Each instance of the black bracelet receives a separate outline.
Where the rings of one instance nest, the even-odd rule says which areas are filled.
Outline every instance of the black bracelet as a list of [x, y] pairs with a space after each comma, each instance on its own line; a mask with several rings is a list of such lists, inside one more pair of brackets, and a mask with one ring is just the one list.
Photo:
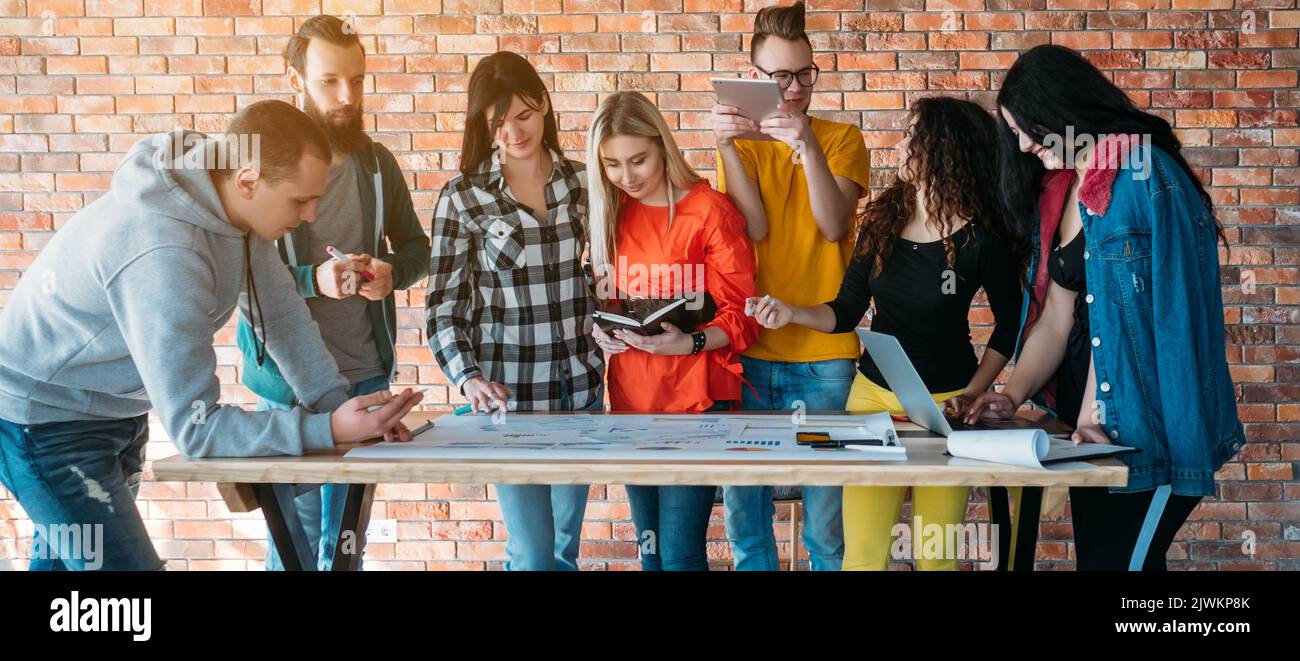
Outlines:
[[707, 341], [707, 337], [704, 331], [699, 331], [697, 330], [691, 334], [693, 344], [691, 352], [691, 356], [697, 354], [703, 351]]

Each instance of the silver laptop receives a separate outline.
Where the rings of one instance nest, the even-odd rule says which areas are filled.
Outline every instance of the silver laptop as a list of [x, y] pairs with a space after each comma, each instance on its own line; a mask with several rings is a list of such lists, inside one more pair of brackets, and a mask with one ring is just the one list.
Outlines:
[[989, 421], [983, 420], [973, 424], [967, 424], [958, 419], [948, 419], [934, 399], [895, 336], [857, 328], [862, 343], [884, 377], [889, 387], [901, 404], [912, 421], [932, 432], [946, 437], [956, 429], [990, 429], [1033, 428], [1042, 427], [1039, 422], [1021, 418]]

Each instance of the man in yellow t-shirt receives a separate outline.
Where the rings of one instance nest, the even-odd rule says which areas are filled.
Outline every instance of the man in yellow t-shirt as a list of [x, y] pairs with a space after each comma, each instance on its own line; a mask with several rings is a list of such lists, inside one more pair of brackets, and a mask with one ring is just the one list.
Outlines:
[[[791, 6], [765, 8], [756, 15], [749, 77], [771, 77], [783, 88], [785, 118], [750, 121], [731, 106], [716, 105], [712, 112], [717, 151], [719, 189], [729, 194], [743, 214], [758, 257], [757, 292], [794, 305], [816, 305], [835, 298], [853, 250], [853, 223], [859, 200], [868, 191], [870, 162], [859, 127], [807, 116], [818, 71], [804, 26], [803, 2]], [[844, 410], [861, 350], [855, 333], [831, 335], [792, 324], [778, 330], [762, 330], [756, 343], [741, 357], [745, 377], [755, 389], [743, 392], [742, 408], [752, 410]], [[737, 570], [778, 570], [773, 523], [772, 487], [725, 487], [724, 492], [727, 529]], [[803, 486], [802, 493], [805, 516], [804, 539], [813, 570], [840, 570], [843, 554], [840, 487]], [[736, 139], [752, 131], [761, 132], [774, 140]]]

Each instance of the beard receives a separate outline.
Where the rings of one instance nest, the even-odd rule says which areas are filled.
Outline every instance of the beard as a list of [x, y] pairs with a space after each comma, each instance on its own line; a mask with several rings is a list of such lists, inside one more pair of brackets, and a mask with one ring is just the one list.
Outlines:
[[363, 102], [359, 100], [355, 106], [346, 106], [323, 112], [308, 93], [304, 95], [305, 105], [304, 110], [320, 127], [324, 131], [333, 151], [340, 154], [349, 155], [359, 151], [366, 143], [362, 120], [363, 112]]

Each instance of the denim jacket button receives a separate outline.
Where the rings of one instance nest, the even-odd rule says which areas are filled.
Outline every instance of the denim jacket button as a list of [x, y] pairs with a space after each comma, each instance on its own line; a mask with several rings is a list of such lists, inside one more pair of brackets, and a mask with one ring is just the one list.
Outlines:
[[1091, 341], [1093, 347], [1094, 346], [1095, 347], [1100, 346], [1101, 342], [1100, 338], [1098, 337], [1093, 337]]
[[1091, 303], [1093, 303], [1094, 299], [1094, 295], [1091, 294], [1087, 294], [1085, 298], [1086, 302], [1090, 304]]
[[1085, 250], [1083, 254], [1085, 260], [1090, 258], [1090, 252], [1086, 250]]
[[1103, 392], [1110, 392], [1111, 388], [1110, 384], [1107, 382], [1103, 382], [1105, 383], [1100, 384], [1099, 389]]
[[1109, 436], [1113, 439], [1118, 439], [1118, 434], [1117, 430], [1112, 430], [1109, 432]]

